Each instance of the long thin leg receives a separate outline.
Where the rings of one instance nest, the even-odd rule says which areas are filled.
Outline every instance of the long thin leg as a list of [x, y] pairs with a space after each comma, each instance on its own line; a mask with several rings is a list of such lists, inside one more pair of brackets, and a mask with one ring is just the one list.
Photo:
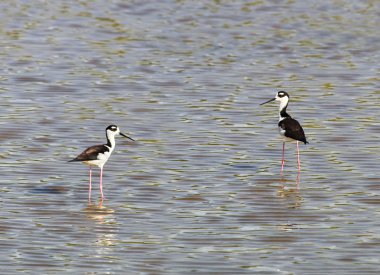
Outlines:
[[92, 184], [92, 170], [90, 165], [89, 172], [89, 196], [88, 194], [89, 201], [91, 200], [91, 196]]
[[284, 158], [285, 154], [284, 156], [285, 148], [285, 142], [283, 142], [282, 155], [281, 171], [281, 177], [283, 174], [284, 164], [285, 160]]
[[100, 185], [101, 199], [103, 200], [104, 198], [102, 184], [103, 169], [103, 167], [101, 167], [100, 170]]
[[300, 166], [300, 161], [299, 146], [299, 141], [295, 142], [297, 143], [297, 153], [298, 167], [298, 173], [300, 173], [301, 165]]

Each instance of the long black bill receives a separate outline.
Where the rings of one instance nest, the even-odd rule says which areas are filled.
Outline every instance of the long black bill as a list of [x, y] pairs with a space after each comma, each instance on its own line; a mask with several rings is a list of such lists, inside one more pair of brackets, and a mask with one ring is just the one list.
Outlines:
[[263, 105], [270, 102], [275, 100], [277, 98], [273, 98], [265, 102], [260, 104], [261, 105]]
[[122, 133], [119, 134], [126, 138], [131, 139], [129, 140], [136, 141], [130, 137], [129, 137], [126, 135]]

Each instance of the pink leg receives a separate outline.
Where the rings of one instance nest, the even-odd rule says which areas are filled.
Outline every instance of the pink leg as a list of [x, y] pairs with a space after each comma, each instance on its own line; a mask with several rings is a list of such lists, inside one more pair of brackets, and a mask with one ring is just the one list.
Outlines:
[[298, 167], [298, 173], [300, 173], [300, 160], [299, 147], [299, 143], [297, 140], [296, 144], [297, 142], [297, 153]]
[[283, 142], [282, 156], [281, 171], [281, 177], [283, 175], [284, 163], [285, 161], [284, 156], [285, 146], [285, 142]]
[[92, 170], [90, 165], [89, 172], [89, 196], [88, 194], [89, 201], [91, 200], [91, 196], [92, 184]]
[[103, 169], [103, 167], [99, 168], [101, 169], [100, 172], [100, 189], [102, 201], [104, 199], [102, 184]]

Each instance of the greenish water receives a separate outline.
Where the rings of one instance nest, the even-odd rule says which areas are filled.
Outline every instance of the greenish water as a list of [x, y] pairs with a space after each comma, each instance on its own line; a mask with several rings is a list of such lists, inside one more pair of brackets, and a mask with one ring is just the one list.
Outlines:
[[[1, 68], [0, 81], [1, 114], [0, 189], [0, 257], [4, 274], [320, 274], [379, 274], [380, 210], [379, 82], [380, 32], [378, 28], [378, 1], [92, 1], [19, 1], [2, 1], [0, 21]], [[104, 128], [113, 122], [138, 142], [117, 139], [117, 148], [104, 169], [104, 189], [106, 200], [99, 204], [98, 171], [94, 173], [93, 199], [90, 205], [87, 200], [88, 172], [85, 165], [66, 163], [88, 146], [105, 142]], [[292, 99], [287, 111], [303, 125], [310, 144], [301, 147], [302, 172], [297, 190], [297, 164], [294, 144], [287, 144], [284, 178], [280, 177], [282, 143], [277, 131], [278, 104], [258, 105], [273, 96], [279, 88], [288, 91]]]

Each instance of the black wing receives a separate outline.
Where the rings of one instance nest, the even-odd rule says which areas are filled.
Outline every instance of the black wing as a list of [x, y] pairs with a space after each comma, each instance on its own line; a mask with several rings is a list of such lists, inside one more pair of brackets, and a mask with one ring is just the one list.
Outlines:
[[75, 158], [69, 161], [69, 162], [78, 161], [83, 161], [96, 160], [98, 155], [98, 154], [107, 152], [108, 150], [109, 152], [109, 148], [104, 145], [96, 145], [88, 148], [80, 154]]
[[285, 136], [292, 139], [304, 142], [305, 144], [308, 143], [305, 136], [304, 131], [299, 122], [291, 117], [288, 117], [280, 121], [278, 125], [284, 130], [285, 130]]

